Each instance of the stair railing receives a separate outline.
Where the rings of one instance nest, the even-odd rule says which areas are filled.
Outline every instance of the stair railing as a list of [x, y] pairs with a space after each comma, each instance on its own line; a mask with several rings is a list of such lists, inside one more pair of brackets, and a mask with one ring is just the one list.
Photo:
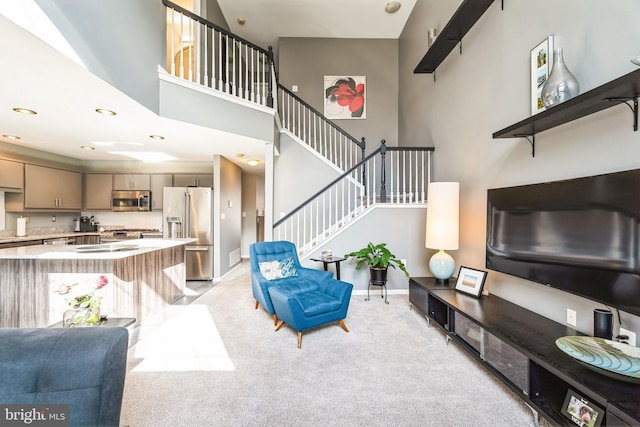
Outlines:
[[272, 49], [266, 50], [167, 0], [162, 0], [167, 9], [167, 71], [172, 75], [260, 105], [274, 107], [273, 91], [275, 78], [275, 73]]
[[282, 126], [343, 171], [348, 170], [364, 159], [366, 146], [364, 137], [360, 142], [349, 134], [281, 84], [278, 84], [279, 94], [278, 111]]
[[[431, 179], [431, 171], [433, 147], [386, 147], [383, 140], [382, 146], [310, 197], [297, 207], [274, 223], [273, 230], [274, 240], [288, 240], [295, 243], [301, 256], [313, 250], [320, 244], [355, 220], [373, 205], [381, 203], [403, 205], [426, 203], [426, 188]], [[359, 179], [364, 175], [365, 183]]]

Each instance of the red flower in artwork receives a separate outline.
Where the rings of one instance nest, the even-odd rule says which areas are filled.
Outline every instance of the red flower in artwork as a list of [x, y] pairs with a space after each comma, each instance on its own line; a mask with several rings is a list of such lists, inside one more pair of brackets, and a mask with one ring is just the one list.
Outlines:
[[364, 110], [364, 91], [365, 87], [363, 83], [356, 84], [353, 78], [346, 78], [344, 79], [339, 79], [331, 86], [326, 89], [326, 97], [331, 102], [337, 102], [339, 106], [348, 107], [352, 117], [361, 117]]

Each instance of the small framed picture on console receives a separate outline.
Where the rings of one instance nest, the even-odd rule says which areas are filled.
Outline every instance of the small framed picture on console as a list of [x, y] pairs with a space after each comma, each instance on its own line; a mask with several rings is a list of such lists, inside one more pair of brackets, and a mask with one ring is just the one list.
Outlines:
[[562, 414], [580, 427], [600, 427], [604, 413], [602, 409], [588, 401], [570, 388], [567, 392], [562, 408]]
[[485, 281], [487, 273], [486, 271], [477, 270], [472, 268], [461, 266], [459, 272], [455, 288], [455, 290], [464, 293], [471, 295], [477, 298], [480, 298]]

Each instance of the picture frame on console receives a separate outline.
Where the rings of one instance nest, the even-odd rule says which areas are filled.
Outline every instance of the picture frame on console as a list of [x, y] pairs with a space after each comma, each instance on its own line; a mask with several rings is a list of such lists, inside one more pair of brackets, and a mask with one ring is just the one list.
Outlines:
[[455, 290], [472, 296], [476, 298], [480, 298], [483, 289], [487, 274], [487, 271], [479, 270], [463, 266], [461, 266], [458, 275]]
[[553, 36], [549, 36], [532, 49], [530, 53], [531, 93], [531, 114], [534, 115], [546, 109], [542, 103], [541, 91], [551, 71], [553, 58]]
[[565, 398], [562, 408], [562, 414], [578, 426], [585, 427], [599, 427], [602, 421], [604, 410], [593, 404], [571, 389], [568, 389]]

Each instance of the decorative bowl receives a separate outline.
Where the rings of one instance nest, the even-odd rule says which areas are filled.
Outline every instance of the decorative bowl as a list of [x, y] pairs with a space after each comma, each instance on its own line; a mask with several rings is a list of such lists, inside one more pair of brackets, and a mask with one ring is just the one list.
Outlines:
[[583, 336], [566, 336], [557, 339], [555, 342], [558, 348], [588, 368], [600, 373], [620, 380], [640, 383], [640, 348], [626, 344], [597, 337]]

